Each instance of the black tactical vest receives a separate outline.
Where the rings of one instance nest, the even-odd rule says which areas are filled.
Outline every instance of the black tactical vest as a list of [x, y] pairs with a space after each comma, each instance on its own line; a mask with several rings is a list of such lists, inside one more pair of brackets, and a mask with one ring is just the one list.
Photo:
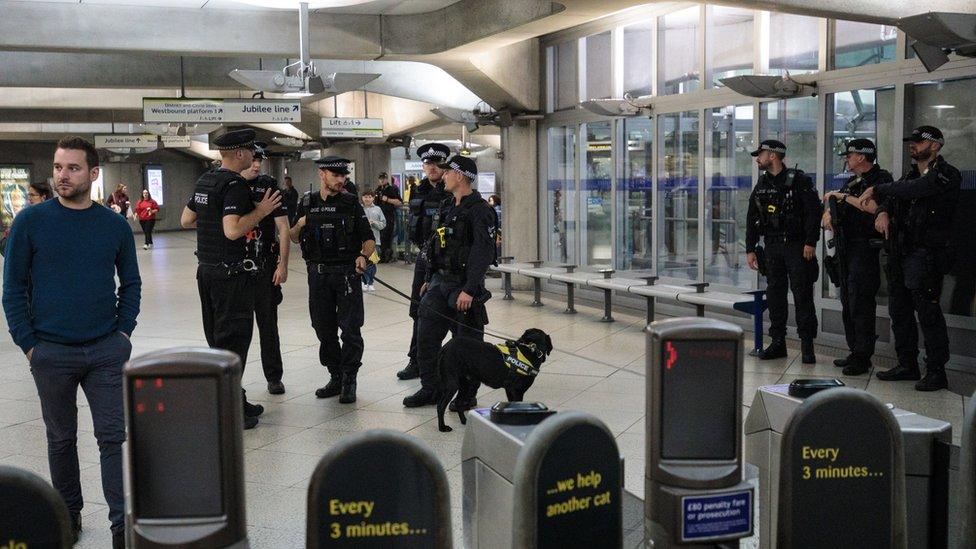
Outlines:
[[[248, 257], [255, 258], [271, 258], [279, 255], [279, 248], [277, 238], [277, 229], [275, 223], [276, 211], [261, 219], [257, 226], [246, 236], [246, 249]], [[254, 202], [260, 202], [269, 188], [273, 192], [278, 190], [276, 179], [262, 173], [248, 182], [251, 192], [251, 197]]]
[[439, 214], [441, 221], [440, 226], [435, 230], [431, 239], [432, 246], [431, 254], [436, 268], [447, 270], [456, 275], [465, 275], [467, 267], [467, 263], [475, 236], [471, 213], [474, 208], [480, 206], [488, 208], [495, 214], [485, 200], [479, 197], [475, 199], [469, 199], [457, 205], [453, 205], [454, 198], [450, 197], [442, 202]]
[[245, 239], [230, 240], [225, 237], [222, 224], [223, 216], [224, 198], [230, 185], [246, 185], [246, 181], [237, 173], [224, 169], [216, 169], [203, 174], [197, 182], [194, 192], [194, 201], [197, 217], [197, 251], [198, 261], [202, 264], [211, 265], [224, 264], [231, 265], [241, 262], [245, 257]]
[[[839, 203], [842, 224], [847, 238], [864, 240], [883, 237], [874, 230], [874, 215], [864, 212], [849, 204]], [[872, 169], [860, 176], [855, 176], [846, 182], [841, 191], [852, 196], [859, 197], [869, 188], [879, 183], [885, 183], [893, 180], [890, 173], [875, 165]]]
[[306, 217], [306, 223], [301, 232], [300, 240], [303, 257], [307, 262], [340, 265], [354, 262], [363, 247], [356, 230], [357, 200], [353, 195], [346, 193], [335, 194], [327, 201], [322, 199], [319, 192], [305, 194], [302, 199], [302, 204]]
[[[936, 161], [930, 166], [928, 176], [935, 177], [943, 192], [933, 195], [908, 201], [906, 235], [913, 246], [927, 248], [942, 248], [948, 246], [952, 239], [954, 218], [957, 210], [961, 185], [961, 174], [955, 167], [947, 163], [942, 156], [938, 156]], [[916, 179], [922, 177], [917, 167], [913, 164], [912, 171], [902, 179]]]
[[785, 236], [790, 237], [802, 237], [804, 233], [801, 194], [806, 191], [806, 178], [801, 178], [804, 172], [787, 168], [784, 182], [781, 186], [776, 184], [774, 176], [764, 173], [761, 177], [753, 197], [755, 205], [759, 212], [758, 224], [759, 234], [769, 237]]
[[410, 212], [409, 232], [411, 241], [422, 248], [439, 225], [440, 206], [443, 201], [452, 196], [443, 189], [443, 183], [433, 184], [425, 179], [425, 183], [418, 187], [416, 192], [412, 194], [409, 202]]

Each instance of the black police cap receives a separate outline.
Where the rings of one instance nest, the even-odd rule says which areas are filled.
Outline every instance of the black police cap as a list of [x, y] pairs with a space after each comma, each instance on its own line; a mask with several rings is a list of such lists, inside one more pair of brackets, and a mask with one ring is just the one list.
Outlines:
[[846, 156], [852, 153], [856, 153], [868, 155], [877, 155], [877, 150], [875, 145], [871, 140], [863, 138], [859, 138], [848, 141], [838, 156]]
[[422, 162], [427, 163], [444, 163], [451, 155], [451, 151], [449, 147], [440, 143], [430, 143], [422, 146], [417, 149], [417, 153]]
[[348, 166], [351, 160], [337, 156], [328, 156], [315, 161], [315, 163], [319, 169], [325, 170], [342, 175], [347, 175], [350, 173]]
[[251, 149], [253, 146], [256, 134], [254, 130], [250, 129], [242, 129], [238, 130], [229, 131], [218, 137], [214, 138], [212, 142], [215, 149], [220, 150]]
[[771, 140], [765, 140], [761, 142], [758, 148], [750, 153], [752, 157], [758, 156], [763, 150], [767, 150], [785, 155], [786, 153], [786, 145], [779, 141], [770, 139]]
[[448, 169], [457, 171], [466, 177], [472, 182], [476, 181], [478, 173], [478, 169], [475, 161], [467, 156], [455, 155], [446, 162], [439, 164], [439, 167], [443, 169]]
[[945, 144], [944, 135], [938, 128], [932, 126], [924, 125], [913, 129], [910, 136], [903, 138], [903, 142], [920, 142], [925, 140], [929, 140], [943, 145]]

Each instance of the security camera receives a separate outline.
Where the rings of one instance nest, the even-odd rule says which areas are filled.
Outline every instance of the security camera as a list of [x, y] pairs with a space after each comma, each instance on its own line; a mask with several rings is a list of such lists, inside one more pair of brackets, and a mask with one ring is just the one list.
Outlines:
[[737, 93], [750, 97], [761, 98], [789, 98], [807, 94], [815, 95], [816, 83], [802, 83], [795, 80], [788, 74], [784, 76], [766, 75], [745, 75], [719, 79], [723, 84]]

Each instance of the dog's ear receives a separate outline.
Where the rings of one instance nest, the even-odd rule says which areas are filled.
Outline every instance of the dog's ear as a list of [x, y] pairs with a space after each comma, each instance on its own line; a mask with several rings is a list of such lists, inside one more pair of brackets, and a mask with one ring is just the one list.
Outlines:
[[546, 352], [547, 357], [552, 352], [553, 348], [552, 342], [550, 337], [548, 334], [544, 334], [547, 347]]

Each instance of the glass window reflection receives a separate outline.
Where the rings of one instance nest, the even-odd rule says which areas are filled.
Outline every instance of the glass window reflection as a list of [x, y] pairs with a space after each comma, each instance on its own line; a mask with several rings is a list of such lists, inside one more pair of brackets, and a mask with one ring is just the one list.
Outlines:
[[575, 127], [555, 127], [548, 130], [548, 175], [545, 206], [548, 236], [548, 257], [550, 261], [575, 264], [576, 260], [576, 249], [575, 178], [574, 171], [576, 152], [576, 140]]
[[619, 123], [622, 135], [618, 147], [621, 166], [617, 182], [617, 216], [618, 220], [617, 243], [617, 270], [651, 270], [653, 266], [652, 224], [653, 220], [652, 189], [652, 168], [653, 122], [646, 118], [626, 118]]
[[754, 11], [720, 6], [706, 6], [706, 54], [707, 82], [709, 87], [724, 87], [719, 79], [745, 74], [753, 74], [754, 44], [755, 27]]
[[550, 65], [552, 73], [552, 108], [557, 111], [576, 107], [578, 103], [578, 95], [577, 74], [578, 70], [576, 41], [572, 40], [548, 48], [550, 59]]
[[612, 97], [612, 81], [611, 35], [610, 30], [602, 33], [586, 37], [583, 41], [585, 52], [584, 60], [585, 66], [584, 72], [585, 78], [585, 99], [600, 99]]
[[658, 220], [658, 276], [698, 280], [698, 238], [699, 226], [698, 211], [699, 119], [697, 110], [659, 116], [661, 150], [659, 163], [657, 216]]
[[659, 17], [658, 47], [659, 94], [664, 95], [685, 93], [700, 89], [697, 38], [699, 19], [699, 6], [694, 6]]
[[652, 66], [653, 22], [644, 22], [623, 27], [623, 55], [624, 91], [635, 97], [650, 95], [652, 91], [652, 81], [653, 77]]
[[818, 71], [820, 34], [820, 19], [812, 17], [774, 12], [769, 14], [769, 74], [785, 74], [786, 70], [793, 74], [798, 74]]
[[817, 183], [816, 165], [817, 149], [816, 133], [818, 116], [817, 99], [813, 97], [803, 97], [764, 103], [761, 105], [760, 140], [775, 139], [784, 143], [788, 147], [784, 162], [789, 168], [797, 167], [810, 176], [815, 184]]
[[612, 138], [610, 121], [582, 124], [585, 150], [581, 172], [581, 191], [582, 251], [585, 265], [604, 265], [608, 266], [612, 264], [612, 248], [611, 231], [613, 216], [611, 189], [612, 165]]
[[880, 63], [895, 60], [897, 36], [897, 28], [893, 26], [838, 20], [835, 24], [833, 47], [833, 67], [837, 69], [847, 68]]

